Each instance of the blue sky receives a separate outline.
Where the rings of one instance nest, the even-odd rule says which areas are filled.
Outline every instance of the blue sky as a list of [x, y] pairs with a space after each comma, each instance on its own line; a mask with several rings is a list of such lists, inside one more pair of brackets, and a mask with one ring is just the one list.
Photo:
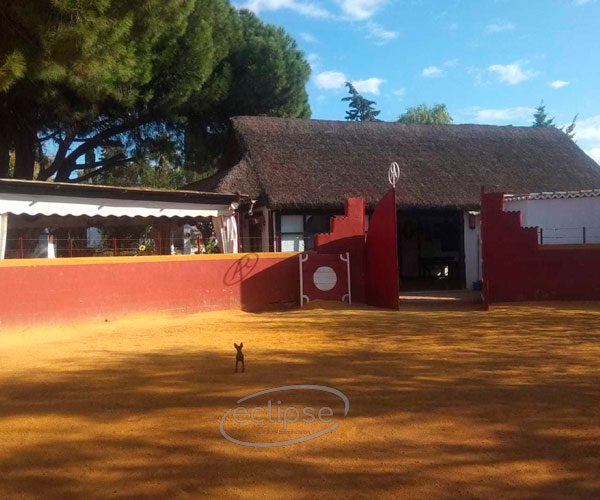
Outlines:
[[579, 112], [577, 143], [600, 163], [600, 0], [248, 0], [235, 5], [253, 10], [262, 20], [283, 26], [298, 42], [312, 66], [312, 76], [307, 86], [314, 119], [344, 119], [346, 104], [339, 101], [345, 95], [344, 80], [350, 80], [367, 97], [376, 101], [383, 120], [395, 120], [407, 107], [423, 103], [446, 103], [456, 123], [482, 123], [504, 125], [530, 125], [533, 109], [543, 99], [549, 112], [560, 125], [567, 123]]

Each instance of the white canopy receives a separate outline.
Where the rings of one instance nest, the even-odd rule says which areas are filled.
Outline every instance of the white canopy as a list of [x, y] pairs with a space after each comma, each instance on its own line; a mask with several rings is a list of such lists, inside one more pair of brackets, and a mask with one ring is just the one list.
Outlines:
[[167, 201], [139, 200], [92, 197], [57, 196], [41, 194], [34, 195], [19, 193], [0, 193], [0, 214], [10, 213], [16, 215], [44, 215], [104, 217], [114, 216], [139, 217], [214, 217], [222, 215], [229, 215], [229, 205], [218, 204], [184, 203]]

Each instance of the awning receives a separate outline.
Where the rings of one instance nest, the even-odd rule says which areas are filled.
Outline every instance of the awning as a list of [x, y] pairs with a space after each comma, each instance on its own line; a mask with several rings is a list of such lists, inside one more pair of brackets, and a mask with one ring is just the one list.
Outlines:
[[209, 217], [223, 215], [229, 215], [229, 204], [221, 204], [186, 203], [167, 201], [126, 199], [91, 197], [58, 196], [41, 194], [9, 193], [0, 193], [0, 214], [10, 213], [16, 215], [43, 215], [105, 217]]

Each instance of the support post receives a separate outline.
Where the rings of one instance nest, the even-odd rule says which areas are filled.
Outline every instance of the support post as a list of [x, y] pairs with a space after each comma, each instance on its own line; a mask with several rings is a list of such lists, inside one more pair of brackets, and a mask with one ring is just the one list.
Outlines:
[[24, 240], [22, 235], [20, 235], [18, 239], [19, 240], [20, 258], [23, 259], [24, 257]]
[[67, 242], [68, 246], [68, 257], [73, 257], [73, 241], [70, 235], [71, 234], [69, 234]]
[[276, 213], [275, 211], [271, 211], [272, 232], [273, 234], [273, 250], [274, 252], [278, 252], [278, 239], [277, 232]]
[[583, 244], [586, 244], [586, 228], [585, 226], [581, 229], [583, 229], [583, 235], [582, 233], [583, 239]]
[[113, 255], [116, 256], [117, 256], [117, 239], [115, 238], [112, 239], [113, 249]]
[[544, 244], [543, 233], [543, 228], [540, 228], [540, 245], [543, 245]]
[[55, 258], [56, 256], [56, 248], [54, 242], [54, 235], [50, 234], [48, 237], [47, 254], [47, 258]]
[[240, 220], [241, 222], [241, 220], [239, 212], [236, 212], [235, 217], [236, 215], [237, 231], [237, 244], [238, 250], [237, 248], [238, 253], [242, 252], [241, 230]]

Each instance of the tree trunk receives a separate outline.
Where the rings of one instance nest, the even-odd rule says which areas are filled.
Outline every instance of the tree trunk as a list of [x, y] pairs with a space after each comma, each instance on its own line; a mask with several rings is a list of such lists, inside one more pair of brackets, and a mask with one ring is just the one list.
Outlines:
[[57, 182], [68, 182], [73, 171], [72, 164], [66, 160], [63, 160], [60, 165], [58, 169], [54, 180]]
[[33, 126], [30, 128], [25, 126], [17, 131], [15, 139], [15, 166], [14, 177], [18, 179], [23, 179], [32, 180], [34, 175], [34, 169], [36, 153], [37, 139], [37, 134]]
[[8, 177], [10, 161], [10, 150], [8, 144], [4, 142], [2, 137], [0, 137], [0, 178]]

